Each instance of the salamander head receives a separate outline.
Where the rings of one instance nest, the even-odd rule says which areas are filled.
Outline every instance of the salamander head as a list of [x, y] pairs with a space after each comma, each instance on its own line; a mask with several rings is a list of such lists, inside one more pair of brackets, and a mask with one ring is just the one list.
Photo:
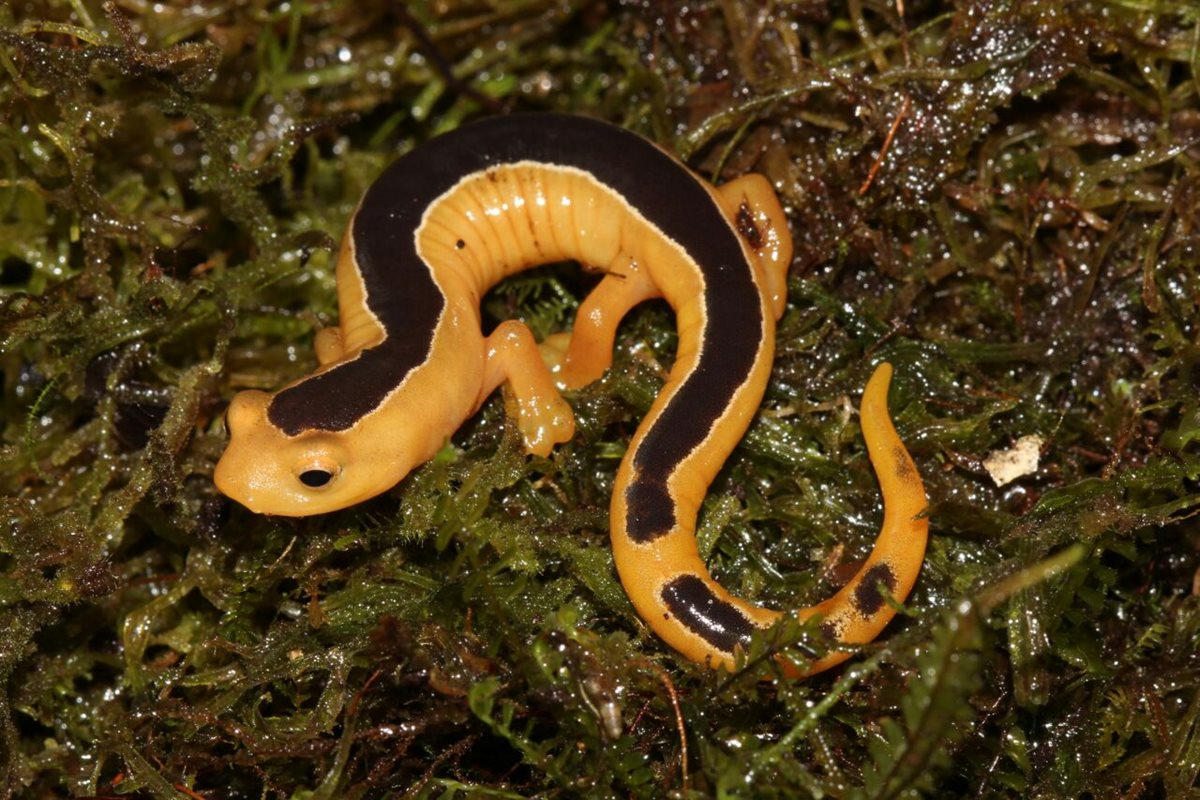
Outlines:
[[255, 512], [287, 516], [307, 516], [345, 508], [387, 490], [403, 476], [390, 469], [369, 469], [377, 454], [363, 451], [363, 446], [352, 447], [348, 435], [322, 431], [306, 431], [296, 436], [289, 436], [270, 423], [265, 414], [272, 395], [258, 391], [245, 391], [236, 395], [227, 412], [226, 421], [231, 440], [215, 468], [214, 481], [220, 491]]

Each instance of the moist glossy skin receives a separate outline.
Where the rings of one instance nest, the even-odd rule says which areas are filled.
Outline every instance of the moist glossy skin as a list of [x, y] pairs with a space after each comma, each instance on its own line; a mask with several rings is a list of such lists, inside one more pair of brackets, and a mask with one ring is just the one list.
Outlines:
[[[775, 322], [783, 311], [791, 242], [780, 205], [766, 180], [754, 174], [712, 188], [656, 146], [611, 125], [576, 117], [527, 115], [495, 118], [448, 133], [396, 162], [369, 188], [349, 226], [337, 268], [340, 324], [317, 335], [318, 371], [273, 394], [242, 392], [226, 415], [232, 439], [214, 474], [219, 489], [258, 513], [302, 516], [340, 509], [387, 490], [434, 453], [500, 384], [508, 382], [517, 401], [518, 421], [528, 452], [544, 455], [574, 434], [574, 416], [559, 392], [597, 379], [609, 366], [616, 327], [629, 308], [649, 298], [665, 298], [676, 314], [680, 344], [667, 381], [634, 437], [617, 474], [610, 519], [614, 557], [623, 585], [642, 618], [670, 645], [700, 664], [730, 666], [754, 629], [771, 625], [781, 614], [734, 598], [712, 580], [696, 549], [696, 516], [708, 486], [758, 410], [773, 361]], [[888, 416], [886, 400], [891, 368], [884, 363], [868, 383], [862, 402], [863, 431], [884, 494], [885, 520], [874, 550], [857, 574], [833, 598], [796, 614], [823, 617], [822, 628], [842, 643], [864, 643], [874, 638], [894, 614], [886, 595], [903, 601], [918, 576], [927, 537], [924, 487]], [[579, 309], [573, 330], [538, 346], [523, 323], [507, 321], [485, 338], [480, 329], [479, 300], [492, 285], [523, 269], [570, 258], [606, 274]], [[841, 662], [848, 654], [836, 651], [815, 664], [783, 665], [793, 675], [809, 674]]]

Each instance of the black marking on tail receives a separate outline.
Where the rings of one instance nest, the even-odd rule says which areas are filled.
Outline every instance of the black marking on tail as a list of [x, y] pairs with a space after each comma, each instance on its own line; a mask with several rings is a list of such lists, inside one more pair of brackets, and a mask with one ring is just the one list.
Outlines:
[[671, 532], [676, 524], [675, 504], [669, 494], [667, 488], [663, 483], [640, 477], [633, 481], [625, 491], [625, 496], [627, 511], [627, 532], [631, 539], [638, 544], [647, 544]]
[[904, 482], [912, 482], [917, 476], [915, 468], [906, 449], [901, 445], [895, 445], [892, 455], [894, 463], [894, 472], [897, 478]]
[[733, 605], [717, 597], [710, 588], [700, 577], [693, 575], [681, 575], [666, 583], [661, 590], [662, 600], [686, 629], [699, 636], [715, 648], [726, 653], [731, 653], [738, 644], [747, 645], [755, 626]]
[[870, 568], [862, 579], [854, 593], [854, 602], [856, 610], [865, 617], [873, 615], [884, 605], [885, 598], [878, 585], [883, 584], [889, 593], [894, 595], [896, 587], [896, 580], [895, 575], [891, 567], [884, 563], [880, 563]]

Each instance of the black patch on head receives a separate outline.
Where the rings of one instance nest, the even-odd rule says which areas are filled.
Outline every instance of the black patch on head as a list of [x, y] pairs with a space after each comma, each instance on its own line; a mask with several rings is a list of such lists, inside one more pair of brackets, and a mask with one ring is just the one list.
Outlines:
[[880, 609], [886, 601], [878, 586], [882, 584], [890, 594], [895, 594], [896, 582], [894, 572], [887, 564], [880, 563], [868, 570], [854, 592], [854, 600], [856, 609], [864, 616], [871, 616]]
[[639, 544], [646, 544], [671, 532], [676, 526], [675, 506], [665, 486], [661, 483], [647, 479], [637, 478], [630, 484], [625, 493], [627, 519], [626, 520], [627, 532], [631, 539]]
[[819, 629], [823, 639], [828, 643], [832, 643], [839, 640], [840, 626], [828, 621], [824, 621], [820, 624]]
[[683, 575], [673, 579], [664, 585], [661, 591], [662, 600], [684, 627], [724, 653], [732, 653], [737, 645], [748, 645], [752, 633], [756, 627], [736, 607], [717, 597], [702, 579], [694, 575]]
[[754, 250], [759, 250], [764, 246], [765, 240], [761, 231], [756, 224], [752, 211], [746, 203], [742, 203], [739, 207], [736, 216], [736, 224], [738, 232]]

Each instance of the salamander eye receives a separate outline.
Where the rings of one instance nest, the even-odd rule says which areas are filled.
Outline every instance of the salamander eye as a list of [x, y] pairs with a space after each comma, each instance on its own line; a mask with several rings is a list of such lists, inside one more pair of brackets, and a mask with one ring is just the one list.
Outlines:
[[310, 457], [302, 462], [295, 471], [296, 478], [306, 487], [313, 489], [322, 489], [331, 485], [340, 472], [340, 467], [328, 459], [320, 457], [314, 458]]

